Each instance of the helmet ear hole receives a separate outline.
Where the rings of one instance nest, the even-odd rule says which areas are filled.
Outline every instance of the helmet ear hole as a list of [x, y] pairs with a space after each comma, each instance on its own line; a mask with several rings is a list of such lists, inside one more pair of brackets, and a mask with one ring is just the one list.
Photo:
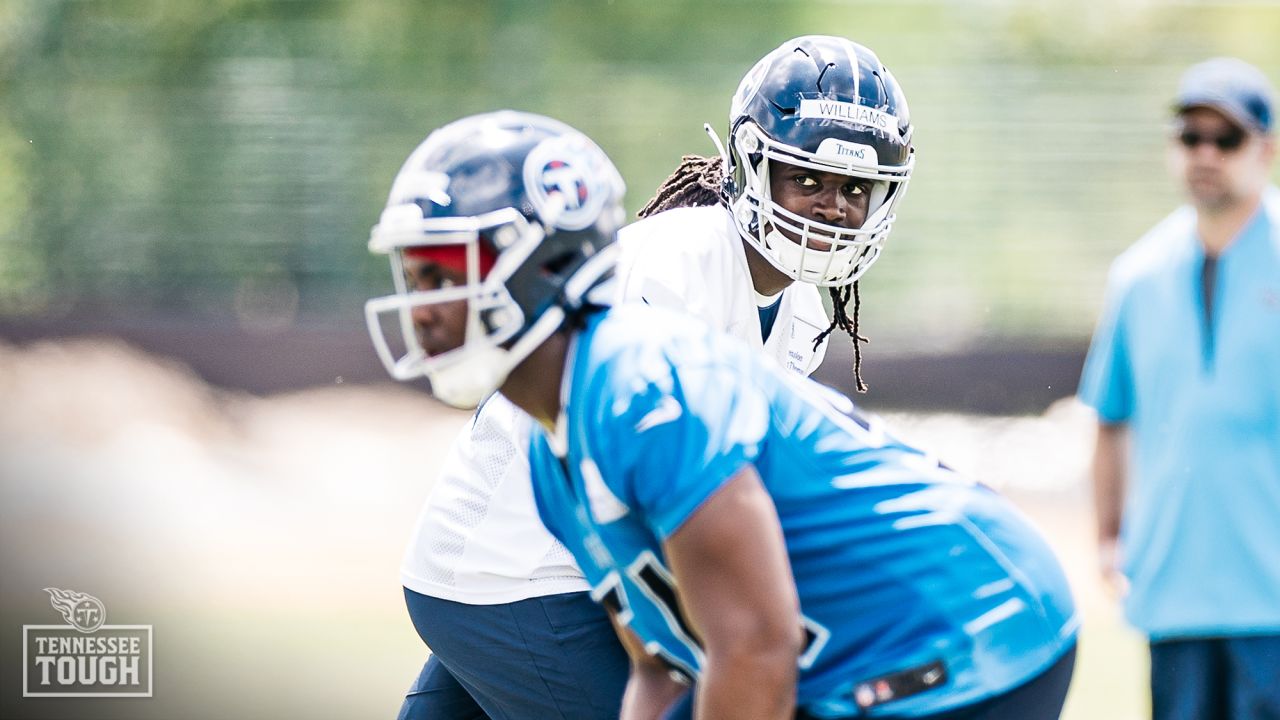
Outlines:
[[564, 252], [553, 256], [542, 263], [542, 270], [545, 275], [558, 277], [565, 273], [570, 266], [579, 256], [576, 252]]

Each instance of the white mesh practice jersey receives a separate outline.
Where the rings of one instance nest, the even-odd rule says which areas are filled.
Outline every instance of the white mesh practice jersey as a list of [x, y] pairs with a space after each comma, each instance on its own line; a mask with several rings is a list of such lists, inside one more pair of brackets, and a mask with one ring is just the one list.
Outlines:
[[[527, 598], [588, 589], [568, 550], [542, 526], [533, 499], [527, 453], [532, 420], [499, 394], [486, 401], [456, 439], [420, 516], [401, 568], [402, 585], [424, 595], [471, 604], [509, 603]], [[617, 273], [620, 301], [637, 301], [680, 309], [757, 348], [781, 366], [807, 375], [817, 368], [825, 353], [825, 342], [815, 350], [813, 341], [829, 323], [817, 287], [795, 282], [783, 292], [769, 339], [762, 339], [758, 306], [765, 300], [756, 294], [750, 279], [744, 246], [727, 210], [718, 206], [670, 210], [630, 225], [621, 231], [622, 255]]]
[[750, 279], [746, 250], [729, 212], [721, 206], [672, 209], [628, 226], [619, 233], [623, 251], [618, 272], [621, 298], [681, 310], [761, 351], [783, 367], [808, 375], [816, 369], [825, 354], [826, 341], [815, 351], [814, 340], [829, 324], [817, 286], [795, 282], [782, 293], [781, 303], [768, 340], [762, 339], [758, 304], [766, 300], [757, 294]]

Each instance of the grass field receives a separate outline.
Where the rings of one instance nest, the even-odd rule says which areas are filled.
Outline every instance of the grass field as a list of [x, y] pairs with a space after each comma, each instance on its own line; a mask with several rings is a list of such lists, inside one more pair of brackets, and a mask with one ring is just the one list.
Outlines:
[[[212, 390], [186, 371], [111, 342], [79, 342], [0, 348], [0, 642], [0, 718], [391, 718], [425, 654], [403, 611], [397, 575], [398, 559], [441, 453], [465, 418], [400, 387], [333, 387], [265, 399]], [[1085, 618], [1081, 654], [1066, 716], [1072, 720], [1134, 720], [1145, 717], [1145, 649], [1139, 638], [1126, 629], [1094, 576], [1090, 520], [1083, 483], [1089, 417], [1072, 404], [1061, 403], [1039, 418], [982, 418], [936, 414], [888, 414], [905, 435], [933, 448], [950, 463], [1004, 489], [1045, 529], [1067, 568]], [[20, 625], [61, 622], [42, 591], [49, 586], [92, 593], [105, 603], [109, 623], [155, 625], [155, 698], [134, 700], [20, 699]]]

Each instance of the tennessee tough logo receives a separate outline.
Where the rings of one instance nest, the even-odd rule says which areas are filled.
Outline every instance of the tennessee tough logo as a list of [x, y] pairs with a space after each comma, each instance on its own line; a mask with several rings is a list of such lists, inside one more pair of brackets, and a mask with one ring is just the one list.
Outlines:
[[46, 587], [51, 606], [60, 613], [66, 625], [24, 625], [23, 678], [23, 697], [151, 697], [153, 668], [152, 625], [106, 625], [105, 605], [96, 597], [83, 592]]

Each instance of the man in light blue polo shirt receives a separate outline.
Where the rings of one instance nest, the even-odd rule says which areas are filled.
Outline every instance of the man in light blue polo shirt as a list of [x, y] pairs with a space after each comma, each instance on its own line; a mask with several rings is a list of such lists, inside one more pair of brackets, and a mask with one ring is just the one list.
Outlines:
[[1098, 434], [1093, 468], [1103, 572], [1122, 572], [1129, 588], [1124, 607], [1129, 620], [1150, 637], [1153, 714], [1157, 720], [1280, 719], [1280, 191], [1268, 182], [1275, 154], [1274, 90], [1259, 69], [1237, 59], [1219, 58], [1195, 65], [1183, 76], [1176, 104], [1169, 164], [1190, 202], [1167, 217], [1115, 261], [1110, 272], [1106, 305], [1094, 337], [1081, 381], [1080, 398], [1098, 412]]

